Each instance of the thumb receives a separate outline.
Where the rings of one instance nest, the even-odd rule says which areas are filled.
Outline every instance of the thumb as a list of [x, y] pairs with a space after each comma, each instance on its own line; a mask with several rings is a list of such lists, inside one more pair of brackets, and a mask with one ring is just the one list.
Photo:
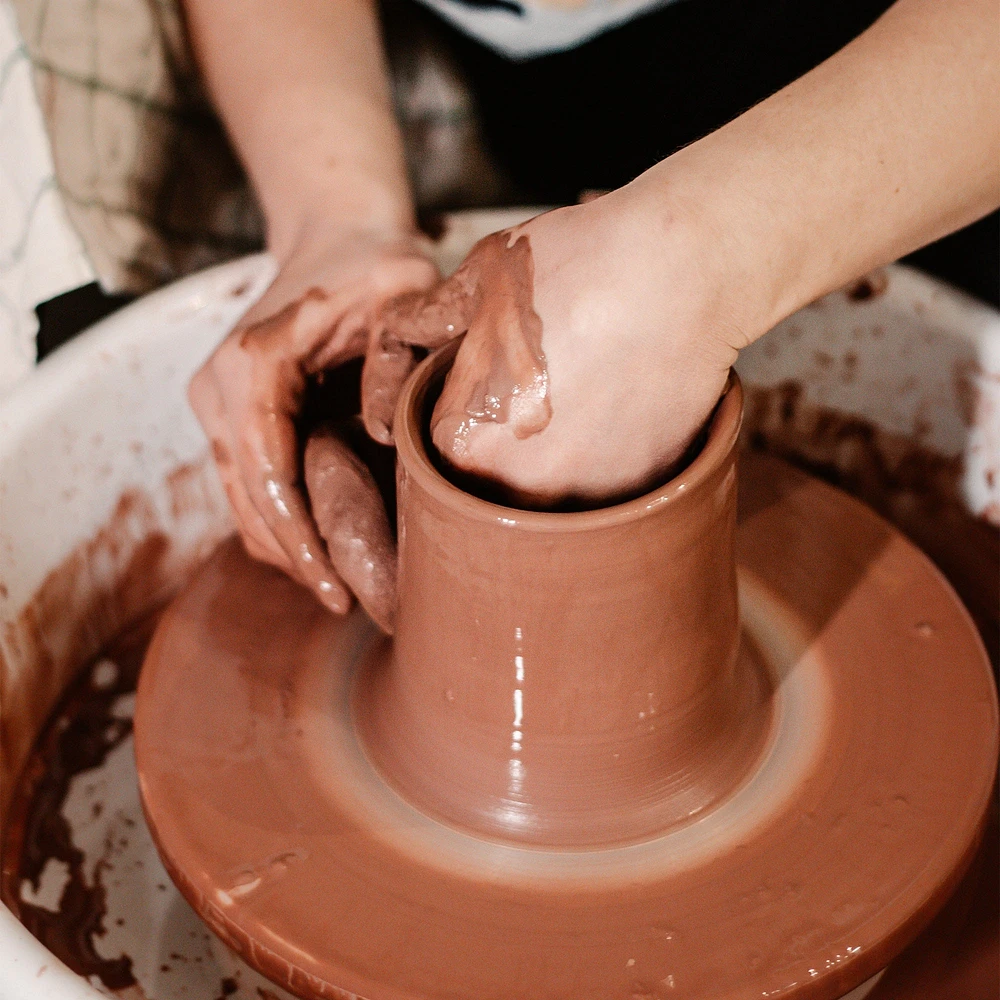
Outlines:
[[385, 331], [391, 339], [410, 345], [433, 349], [442, 345], [467, 330], [475, 314], [477, 303], [477, 290], [473, 275], [466, 269], [460, 269], [456, 274], [425, 292], [409, 292], [391, 299], [382, 309], [377, 318], [377, 327]]
[[365, 428], [370, 436], [380, 444], [389, 445], [393, 443], [392, 426], [396, 402], [406, 379], [418, 362], [412, 347], [392, 337], [383, 326], [375, 331], [366, 355], [361, 380], [361, 413]]
[[361, 395], [364, 426], [372, 438], [382, 444], [392, 444], [392, 423], [396, 401], [403, 384], [417, 362], [413, 347], [433, 349], [464, 333], [473, 319], [476, 301], [474, 284], [468, 280], [468, 274], [461, 271], [428, 291], [410, 291], [391, 299], [376, 316], [362, 374]]

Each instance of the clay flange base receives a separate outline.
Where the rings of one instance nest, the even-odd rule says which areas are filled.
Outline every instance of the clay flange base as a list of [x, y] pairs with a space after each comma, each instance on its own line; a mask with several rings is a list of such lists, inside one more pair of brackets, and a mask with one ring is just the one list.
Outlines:
[[304, 997], [363, 997], [369, 1000], [644, 1000], [674, 998], [840, 997], [886, 965], [931, 918], [962, 874], [978, 838], [997, 763], [997, 708], [988, 662], [970, 618], [941, 576], [921, 553], [862, 505], [772, 459], [748, 458], [742, 466], [738, 557], [746, 647], [772, 674], [777, 687], [772, 744], [747, 782], [715, 810], [658, 838], [603, 851], [527, 849], [475, 838], [420, 814], [382, 783], [357, 744], [349, 709], [352, 673], [378, 635], [360, 612], [338, 621], [282, 575], [251, 562], [234, 542], [226, 544], [167, 612], [152, 643], [142, 675], [136, 719], [136, 750], [146, 815], [168, 868], [187, 898], [218, 934], [263, 973]]

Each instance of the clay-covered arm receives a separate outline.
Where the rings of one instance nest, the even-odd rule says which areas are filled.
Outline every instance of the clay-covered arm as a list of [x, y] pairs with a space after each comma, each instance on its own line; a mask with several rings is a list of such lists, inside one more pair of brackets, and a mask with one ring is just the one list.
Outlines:
[[[901, 0], [878, 22], [834, 57], [726, 126], [666, 159], [623, 188], [584, 204], [545, 214], [506, 235], [504, 247], [480, 243], [454, 278], [415, 305], [412, 297], [386, 314], [400, 337], [430, 344], [468, 330], [432, 422], [434, 440], [443, 455], [460, 469], [500, 481], [531, 502], [544, 503], [573, 495], [596, 501], [643, 488], [672, 469], [716, 402], [738, 351], [798, 308], [866, 272], [984, 215], [1000, 202], [1000, 28], [995, 0]], [[531, 295], [516, 292], [527, 281]]]
[[287, 253], [313, 215], [336, 216], [359, 226], [405, 229], [414, 225], [401, 139], [394, 117], [375, 0], [184, 0], [193, 47], [212, 96], [257, 191], [267, 217], [269, 246], [280, 259]]

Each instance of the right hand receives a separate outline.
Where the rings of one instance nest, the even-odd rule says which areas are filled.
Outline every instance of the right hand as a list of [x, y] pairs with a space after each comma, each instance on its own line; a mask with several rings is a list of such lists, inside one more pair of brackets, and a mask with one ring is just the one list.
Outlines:
[[[408, 349], [378, 343], [372, 334], [373, 319], [386, 301], [403, 293], [428, 289], [440, 276], [429, 256], [429, 242], [417, 233], [352, 232], [315, 225], [284, 258], [275, 280], [195, 375], [189, 387], [189, 400], [206, 432], [241, 535], [249, 555], [279, 567], [312, 590], [327, 608], [339, 614], [350, 609], [352, 590], [382, 627], [390, 630], [394, 595], [385, 595], [385, 573], [367, 572], [378, 553], [385, 552], [387, 538], [370, 536], [388, 533], [386, 521], [363, 516], [354, 530], [339, 523], [338, 537], [352, 536], [351, 544], [324, 546], [303, 490], [295, 423], [308, 377], [368, 354], [363, 385], [365, 423], [378, 441], [390, 440], [391, 411], [399, 385], [414, 362]], [[375, 490], [374, 483], [359, 473], [356, 489]], [[359, 547], [372, 553], [373, 558], [358, 558]]]
[[434, 349], [456, 335], [465, 334], [430, 420], [431, 438], [446, 465], [492, 484], [512, 505], [545, 508], [567, 501], [595, 506], [644, 492], [669, 477], [717, 402], [746, 334], [736, 304], [749, 298], [711, 228], [681, 200], [638, 182], [587, 203], [556, 209], [479, 242], [451, 278], [424, 293], [411, 293], [386, 308], [385, 323], [397, 340]]

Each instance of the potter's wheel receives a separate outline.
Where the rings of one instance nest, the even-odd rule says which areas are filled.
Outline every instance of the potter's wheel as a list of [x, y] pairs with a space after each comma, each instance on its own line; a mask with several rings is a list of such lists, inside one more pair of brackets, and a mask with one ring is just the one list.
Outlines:
[[[968, 614], [924, 555], [864, 506], [774, 460], [748, 456], [742, 463], [737, 555], [745, 643], [775, 685], [772, 731], [765, 751], [744, 783], [720, 805], [659, 837], [595, 851], [516, 846], [466, 833], [427, 817], [391, 790], [372, 768], [354, 735], [349, 696], [354, 671], [381, 639], [361, 613], [335, 620], [286, 577], [250, 561], [235, 543], [225, 544], [165, 615], [148, 657], [140, 685], [136, 747], [146, 814], [169, 870], [188, 899], [219, 935], [266, 975], [305, 997], [361, 996], [372, 1000], [546, 998], [605, 1000], [681, 997], [840, 997], [884, 967], [932, 917], [962, 874], [974, 850], [993, 781], [997, 748], [996, 699], [988, 663]], [[192, 625], [208, 603], [227, 626], [210, 631]], [[266, 673], [256, 669], [263, 643], [274, 657]]]

